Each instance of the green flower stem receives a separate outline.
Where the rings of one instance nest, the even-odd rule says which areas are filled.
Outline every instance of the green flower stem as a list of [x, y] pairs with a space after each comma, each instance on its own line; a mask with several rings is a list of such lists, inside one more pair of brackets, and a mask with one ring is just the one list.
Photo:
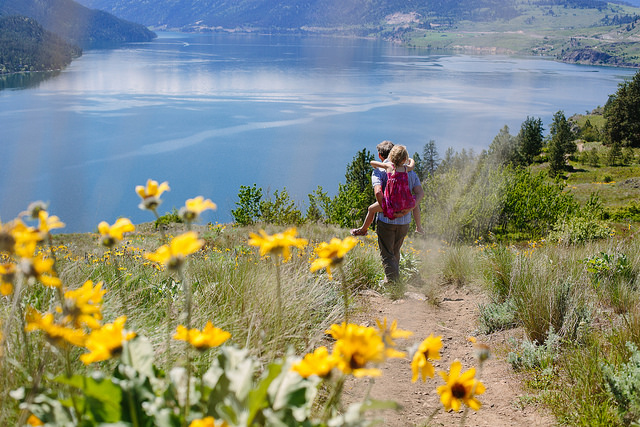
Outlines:
[[345, 323], [348, 324], [349, 320], [349, 314], [348, 316], [349, 310], [349, 292], [348, 287], [346, 281], [346, 277], [343, 269], [341, 264], [338, 264], [338, 269], [340, 270], [342, 281], [343, 296], [344, 304], [344, 309]]
[[278, 309], [279, 322], [281, 323], [283, 319], [282, 297], [281, 284], [280, 258], [277, 253], [274, 258], [276, 270], [277, 299]]
[[[192, 374], [191, 351], [191, 345], [187, 339], [186, 344], [186, 361], [187, 379], [185, 403], [183, 409], [183, 427], [187, 427], [187, 420], [189, 415], [190, 405], [190, 382]], [[189, 281], [185, 280], [183, 268], [179, 268], [179, 278], [183, 285], [183, 291], [185, 295], [185, 305], [186, 317], [185, 326], [187, 331], [191, 330], [192, 306], [192, 288]]]
[[[136, 407], [133, 397], [133, 393], [130, 389], [127, 393], [127, 399], [129, 406], [129, 410], [131, 421], [133, 427], [139, 427], [140, 425], [137, 414]], [[129, 357], [128, 357], [130, 361], [133, 360], [131, 354], [130, 346], [126, 345], [125, 347]]]
[[[67, 378], [71, 380], [73, 373], [71, 364], [70, 349], [70, 344], [64, 344], [64, 347], [60, 350], [62, 350], [64, 354], [65, 364], [65, 373]], [[77, 420], [76, 422], [78, 426], [81, 419], [81, 415], [78, 409], [78, 405], [76, 399], [74, 391], [70, 385], [67, 385], [67, 389], [69, 393]]]
[[346, 379], [346, 375], [341, 375], [336, 384], [329, 399], [327, 401], [324, 411], [323, 420], [323, 424], [326, 425], [333, 412], [333, 411], [339, 402]]

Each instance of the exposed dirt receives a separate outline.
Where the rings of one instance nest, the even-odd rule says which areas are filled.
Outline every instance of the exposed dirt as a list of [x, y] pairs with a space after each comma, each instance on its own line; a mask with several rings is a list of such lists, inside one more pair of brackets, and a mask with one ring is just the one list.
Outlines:
[[[446, 413], [435, 389], [444, 382], [437, 372], [441, 370], [448, 371], [451, 362], [457, 359], [461, 361], [464, 371], [477, 365], [474, 346], [467, 338], [474, 335], [479, 343], [488, 344], [493, 349], [491, 358], [484, 363], [480, 379], [486, 387], [486, 392], [478, 397], [483, 406], [479, 411], [467, 411], [465, 426], [551, 426], [555, 424], [553, 417], [541, 406], [532, 402], [506, 359], [505, 344], [508, 337], [519, 333], [514, 331], [486, 336], [475, 336], [479, 304], [485, 301], [481, 292], [448, 285], [439, 295], [439, 307], [427, 301], [424, 296], [417, 293], [407, 292], [404, 299], [392, 301], [372, 291], [364, 295], [363, 304], [369, 309], [355, 320], [359, 323], [375, 327], [375, 319], [387, 318], [389, 323], [396, 318], [400, 329], [412, 331], [413, 337], [403, 340], [397, 340], [398, 348], [402, 350], [418, 344], [431, 333], [442, 336], [442, 360], [435, 361], [436, 377], [423, 382], [411, 383], [411, 352], [407, 351], [406, 359], [389, 359], [382, 367], [383, 375], [375, 379], [369, 395], [376, 399], [393, 400], [403, 406], [400, 411], [386, 411], [374, 413], [372, 417], [384, 419], [383, 426], [444, 426], [459, 425], [464, 411]], [[370, 384], [368, 378], [347, 382], [343, 399], [347, 403], [361, 401]], [[434, 418], [428, 418], [435, 412]]]

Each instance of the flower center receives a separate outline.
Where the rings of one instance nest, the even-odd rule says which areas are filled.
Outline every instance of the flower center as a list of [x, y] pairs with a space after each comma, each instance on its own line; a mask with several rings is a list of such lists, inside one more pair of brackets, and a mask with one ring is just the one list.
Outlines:
[[460, 399], [464, 397], [466, 394], [466, 390], [463, 384], [457, 383], [456, 383], [451, 386], [451, 390], [452, 394], [456, 399]]

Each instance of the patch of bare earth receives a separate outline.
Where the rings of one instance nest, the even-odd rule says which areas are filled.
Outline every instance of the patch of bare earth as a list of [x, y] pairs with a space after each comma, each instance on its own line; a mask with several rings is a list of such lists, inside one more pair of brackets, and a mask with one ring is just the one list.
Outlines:
[[[375, 319], [387, 318], [389, 323], [395, 319], [400, 329], [412, 331], [413, 337], [403, 340], [397, 340], [398, 348], [403, 350], [418, 344], [431, 333], [442, 336], [442, 359], [434, 362], [436, 378], [428, 378], [426, 382], [411, 383], [411, 356], [408, 351], [405, 359], [389, 359], [382, 367], [383, 374], [372, 383], [370, 394], [373, 399], [394, 400], [402, 406], [401, 410], [372, 413], [371, 417], [382, 419], [385, 426], [451, 426], [460, 424], [464, 411], [445, 413], [436, 390], [437, 386], [443, 384], [443, 379], [436, 373], [441, 370], [448, 371], [451, 362], [457, 359], [461, 361], [464, 371], [477, 365], [473, 344], [468, 341], [468, 337], [473, 335], [477, 325], [478, 307], [485, 299], [480, 292], [448, 285], [440, 294], [440, 304], [435, 306], [418, 293], [407, 292], [404, 299], [392, 301], [372, 291], [363, 296], [366, 310], [355, 319], [357, 323], [375, 326]], [[492, 354], [491, 358], [484, 363], [481, 380], [486, 387], [486, 392], [478, 397], [483, 407], [477, 412], [471, 410], [466, 414], [465, 426], [551, 426], [555, 424], [554, 419], [539, 405], [531, 403], [505, 356]], [[343, 398], [346, 404], [361, 401], [371, 384], [369, 379], [350, 379], [345, 386]], [[487, 344], [492, 348], [504, 348], [509, 334], [495, 334], [488, 336], [476, 336], [479, 343]]]

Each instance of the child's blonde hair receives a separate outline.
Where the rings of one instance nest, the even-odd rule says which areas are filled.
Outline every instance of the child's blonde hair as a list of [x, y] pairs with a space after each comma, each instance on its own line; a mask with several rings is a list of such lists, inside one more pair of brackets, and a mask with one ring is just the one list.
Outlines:
[[389, 160], [397, 167], [403, 166], [406, 162], [409, 156], [405, 146], [401, 145], [394, 145], [389, 154]]

